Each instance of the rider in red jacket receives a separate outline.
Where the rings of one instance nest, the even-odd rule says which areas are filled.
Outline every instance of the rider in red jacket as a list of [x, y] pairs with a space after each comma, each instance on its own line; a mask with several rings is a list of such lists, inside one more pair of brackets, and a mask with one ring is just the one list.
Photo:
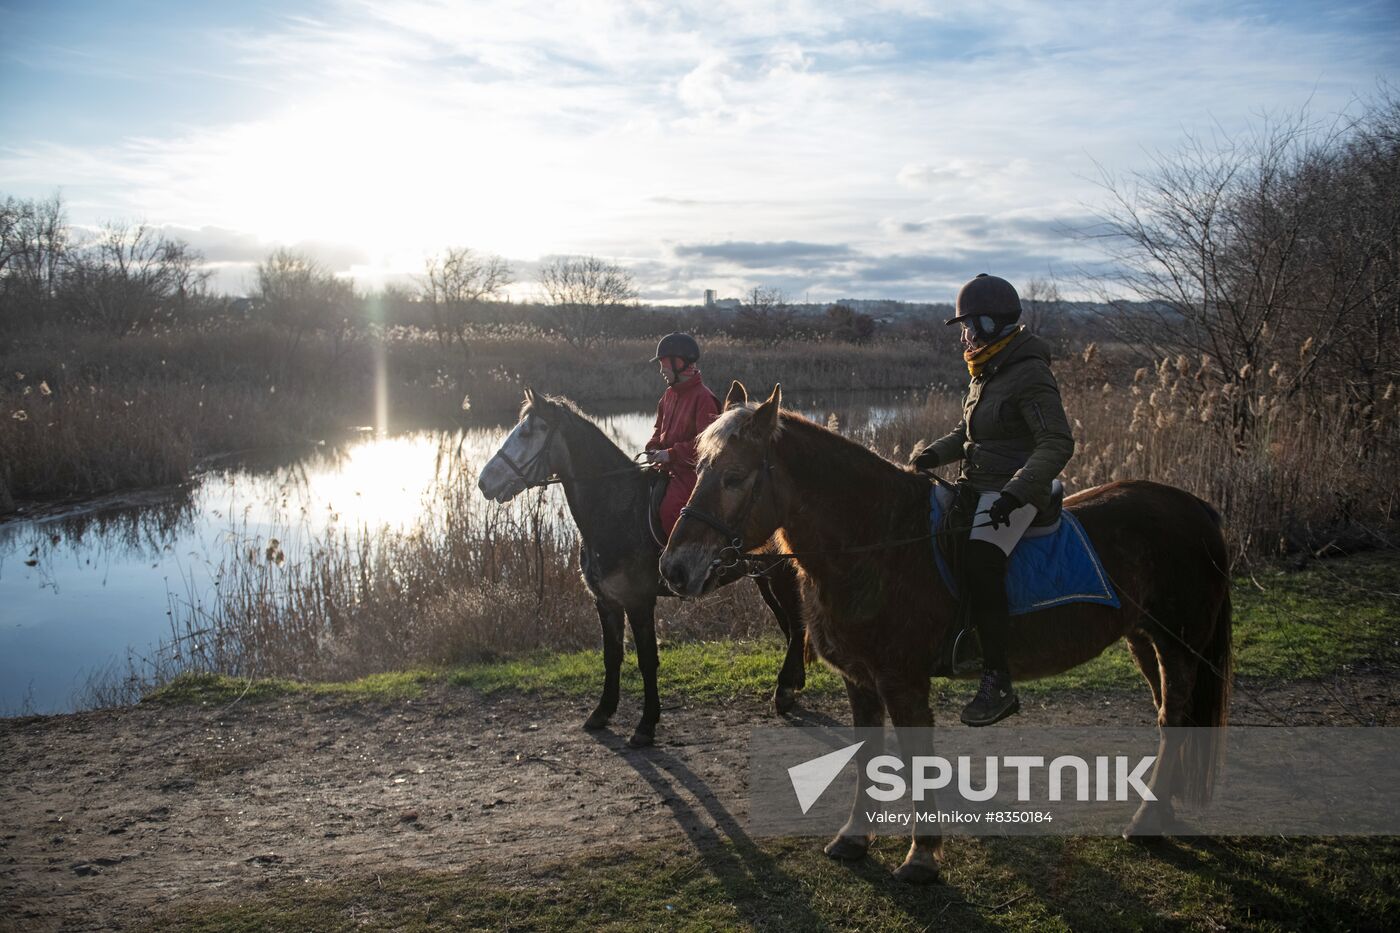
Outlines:
[[658, 403], [654, 433], [645, 448], [651, 462], [660, 465], [671, 477], [660, 507], [660, 515], [664, 532], [670, 534], [697, 481], [695, 466], [695, 439], [719, 415], [720, 407], [717, 397], [705, 386], [697, 364], [700, 354], [699, 344], [689, 334], [673, 333], [660, 340], [654, 359], [668, 387]]

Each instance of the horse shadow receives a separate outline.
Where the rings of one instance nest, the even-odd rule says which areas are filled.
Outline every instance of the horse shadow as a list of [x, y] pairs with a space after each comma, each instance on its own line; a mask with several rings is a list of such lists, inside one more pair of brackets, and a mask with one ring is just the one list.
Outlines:
[[[620, 736], [606, 731], [595, 733], [595, 740], [613, 749], [653, 791], [690, 842], [704, 866], [747, 921], [764, 924], [773, 918], [750, 915], [756, 906], [779, 901], [783, 910], [780, 926], [791, 929], [826, 930], [845, 926], [839, 918], [828, 918], [816, 911], [810, 901], [816, 888], [806, 868], [796, 875], [783, 866], [785, 861], [820, 852], [821, 839], [803, 837], [755, 840], [702, 777], [694, 772], [686, 762], [659, 745], [639, 750], [624, 747]], [[917, 889], [893, 879], [889, 867], [872, 858], [857, 863], [839, 863], [841, 868], [908, 906], [912, 918], [942, 916], [951, 906], [966, 905], [957, 886], [945, 883]], [[996, 925], [978, 923], [977, 915], [961, 915], [959, 929], [994, 929]], [[840, 725], [819, 712], [802, 716], [812, 724]]]

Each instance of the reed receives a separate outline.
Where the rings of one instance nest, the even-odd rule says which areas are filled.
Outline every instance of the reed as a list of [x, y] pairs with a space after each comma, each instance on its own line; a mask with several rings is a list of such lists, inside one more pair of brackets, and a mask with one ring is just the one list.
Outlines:
[[[1102, 380], [1104, 371], [1093, 366], [1094, 349], [1086, 349], [1080, 366], [1064, 367], [1063, 398], [1076, 438], [1076, 451], [1062, 478], [1069, 494], [1116, 480], [1147, 479], [1184, 488], [1215, 506], [1225, 518], [1227, 539], [1236, 558], [1251, 559], [1298, 553], [1394, 546], [1400, 499], [1395, 477], [1400, 469], [1400, 420], [1393, 386], [1377, 404], [1361, 405], [1336, 396], [1312, 398], [1286, 394], [1286, 373], [1275, 370], [1261, 389], [1247, 397], [1213, 377], [1207, 365], [1178, 357], [1138, 368], [1124, 385]], [[923, 405], [910, 407], [889, 422], [865, 428], [857, 436], [888, 457], [902, 461], [920, 441], [934, 439], [955, 426], [962, 412], [955, 396], [932, 393]], [[1242, 433], [1231, 415], [1242, 406], [1250, 413], [1249, 429]], [[940, 471], [946, 478], [956, 478], [956, 466]]]
[[[424, 504], [421, 522], [408, 529], [344, 529], [316, 537], [297, 527], [275, 528], [270, 535], [250, 533], [246, 525], [233, 524], [223, 537], [231, 543], [220, 559], [187, 575], [184, 593], [170, 598], [171, 637], [152, 655], [100, 673], [87, 687], [88, 702], [126, 702], [188, 670], [245, 676], [341, 680], [381, 671], [498, 659], [538, 650], [571, 650], [598, 644], [597, 613], [576, 569], [577, 536], [558, 491], [530, 493], [503, 507], [481, 500], [470, 464], [450, 460]], [[659, 614], [662, 641], [752, 636], [768, 632], [773, 623], [755, 588], [742, 583], [700, 602], [663, 601]]]
[[[653, 399], [661, 387], [651, 359], [654, 341], [634, 337], [584, 351], [520, 326], [482, 325], [473, 329], [466, 353], [458, 346], [440, 346], [428, 333], [403, 326], [313, 333], [292, 345], [283, 331], [266, 324], [213, 321], [202, 325], [155, 330], [116, 340], [84, 332], [50, 331], [0, 351], [0, 514], [5, 500], [92, 495], [171, 483], [188, 477], [204, 458], [229, 451], [270, 447], [333, 436], [351, 427], [375, 422], [377, 384], [382, 377], [391, 426], [446, 426], [468, 419], [502, 419], [515, 412], [525, 385], [588, 403]], [[811, 395], [927, 387], [941, 375], [929, 368], [924, 347], [891, 341], [859, 345], [808, 339], [773, 348], [717, 337], [707, 342], [704, 369], [721, 390], [732, 377], [762, 385], [784, 379], [789, 390]]]

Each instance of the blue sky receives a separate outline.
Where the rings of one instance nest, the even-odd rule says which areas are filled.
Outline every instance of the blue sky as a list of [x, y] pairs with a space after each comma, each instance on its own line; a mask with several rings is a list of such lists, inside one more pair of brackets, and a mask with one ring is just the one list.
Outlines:
[[280, 243], [306, 249], [367, 287], [420, 272], [425, 254], [455, 244], [501, 254], [517, 267], [519, 296], [530, 294], [533, 263], [553, 253], [595, 253], [628, 265], [649, 300], [694, 301], [705, 287], [733, 295], [758, 285], [783, 288], [793, 298], [883, 297], [944, 301], [973, 273], [991, 270], [1021, 283], [1034, 276], [1067, 276], [1096, 257], [1065, 230], [1083, 226], [1102, 197], [1098, 168], [1128, 174], [1190, 134], [1238, 134], [1266, 113], [1332, 116], [1396, 77], [1400, 3], [865, 3], [465, 2], [151, 3], [0, 3], [0, 193], [39, 197], [61, 189], [75, 224], [119, 218], [166, 226], [206, 253], [224, 289], [240, 291], [256, 258]]

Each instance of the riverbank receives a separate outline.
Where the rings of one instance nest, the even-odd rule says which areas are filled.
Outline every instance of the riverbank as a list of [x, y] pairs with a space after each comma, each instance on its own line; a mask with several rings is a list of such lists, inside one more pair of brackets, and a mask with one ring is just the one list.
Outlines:
[[[671, 923], [684, 927], [897, 929], [937, 921], [972, 929], [1275, 928], [1381, 928], [1400, 911], [1400, 844], [1392, 839], [1181, 839], [1140, 847], [1106, 838], [952, 839], [946, 845], [943, 885], [914, 890], [889, 878], [907, 845], [881, 839], [867, 862], [850, 868], [823, 858], [819, 839], [758, 839], [747, 834], [747, 731], [776, 723], [760, 694], [703, 702], [668, 693], [655, 749], [630, 750], [624, 742], [640, 701], [627, 690], [613, 728], [592, 734], [579, 729], [590, 699], [530, 690], [480, 691], [439, 679], [396, 694], [383, 682], [348, 691], [251, 689], [234, 697], [164, 696], [127, 709], [0, 721], [0, 893], [12, 929], [208, 929], [550, 929], [562, 924], [623, 928]], [[1400, 725], [1391, 675], [1355, 674], [1251, 690], [1296, 725], [1354, 724], [1350, 696], [1381, 698], [1377, 724]], [[1129, 691], [1038, 691], [1026, 696], [1021, 724], [1149, 726], [1155, 721], [1146, 688]], [[819, 689], [804, 697], [797, 723], [847, 722], [846, 700]], [[1261, 726], [1272, 722], [1261, 708], [1237, 696], [1231, 721]], [[937, 722], [955, 722], [961, 690], [935, 701]]]

